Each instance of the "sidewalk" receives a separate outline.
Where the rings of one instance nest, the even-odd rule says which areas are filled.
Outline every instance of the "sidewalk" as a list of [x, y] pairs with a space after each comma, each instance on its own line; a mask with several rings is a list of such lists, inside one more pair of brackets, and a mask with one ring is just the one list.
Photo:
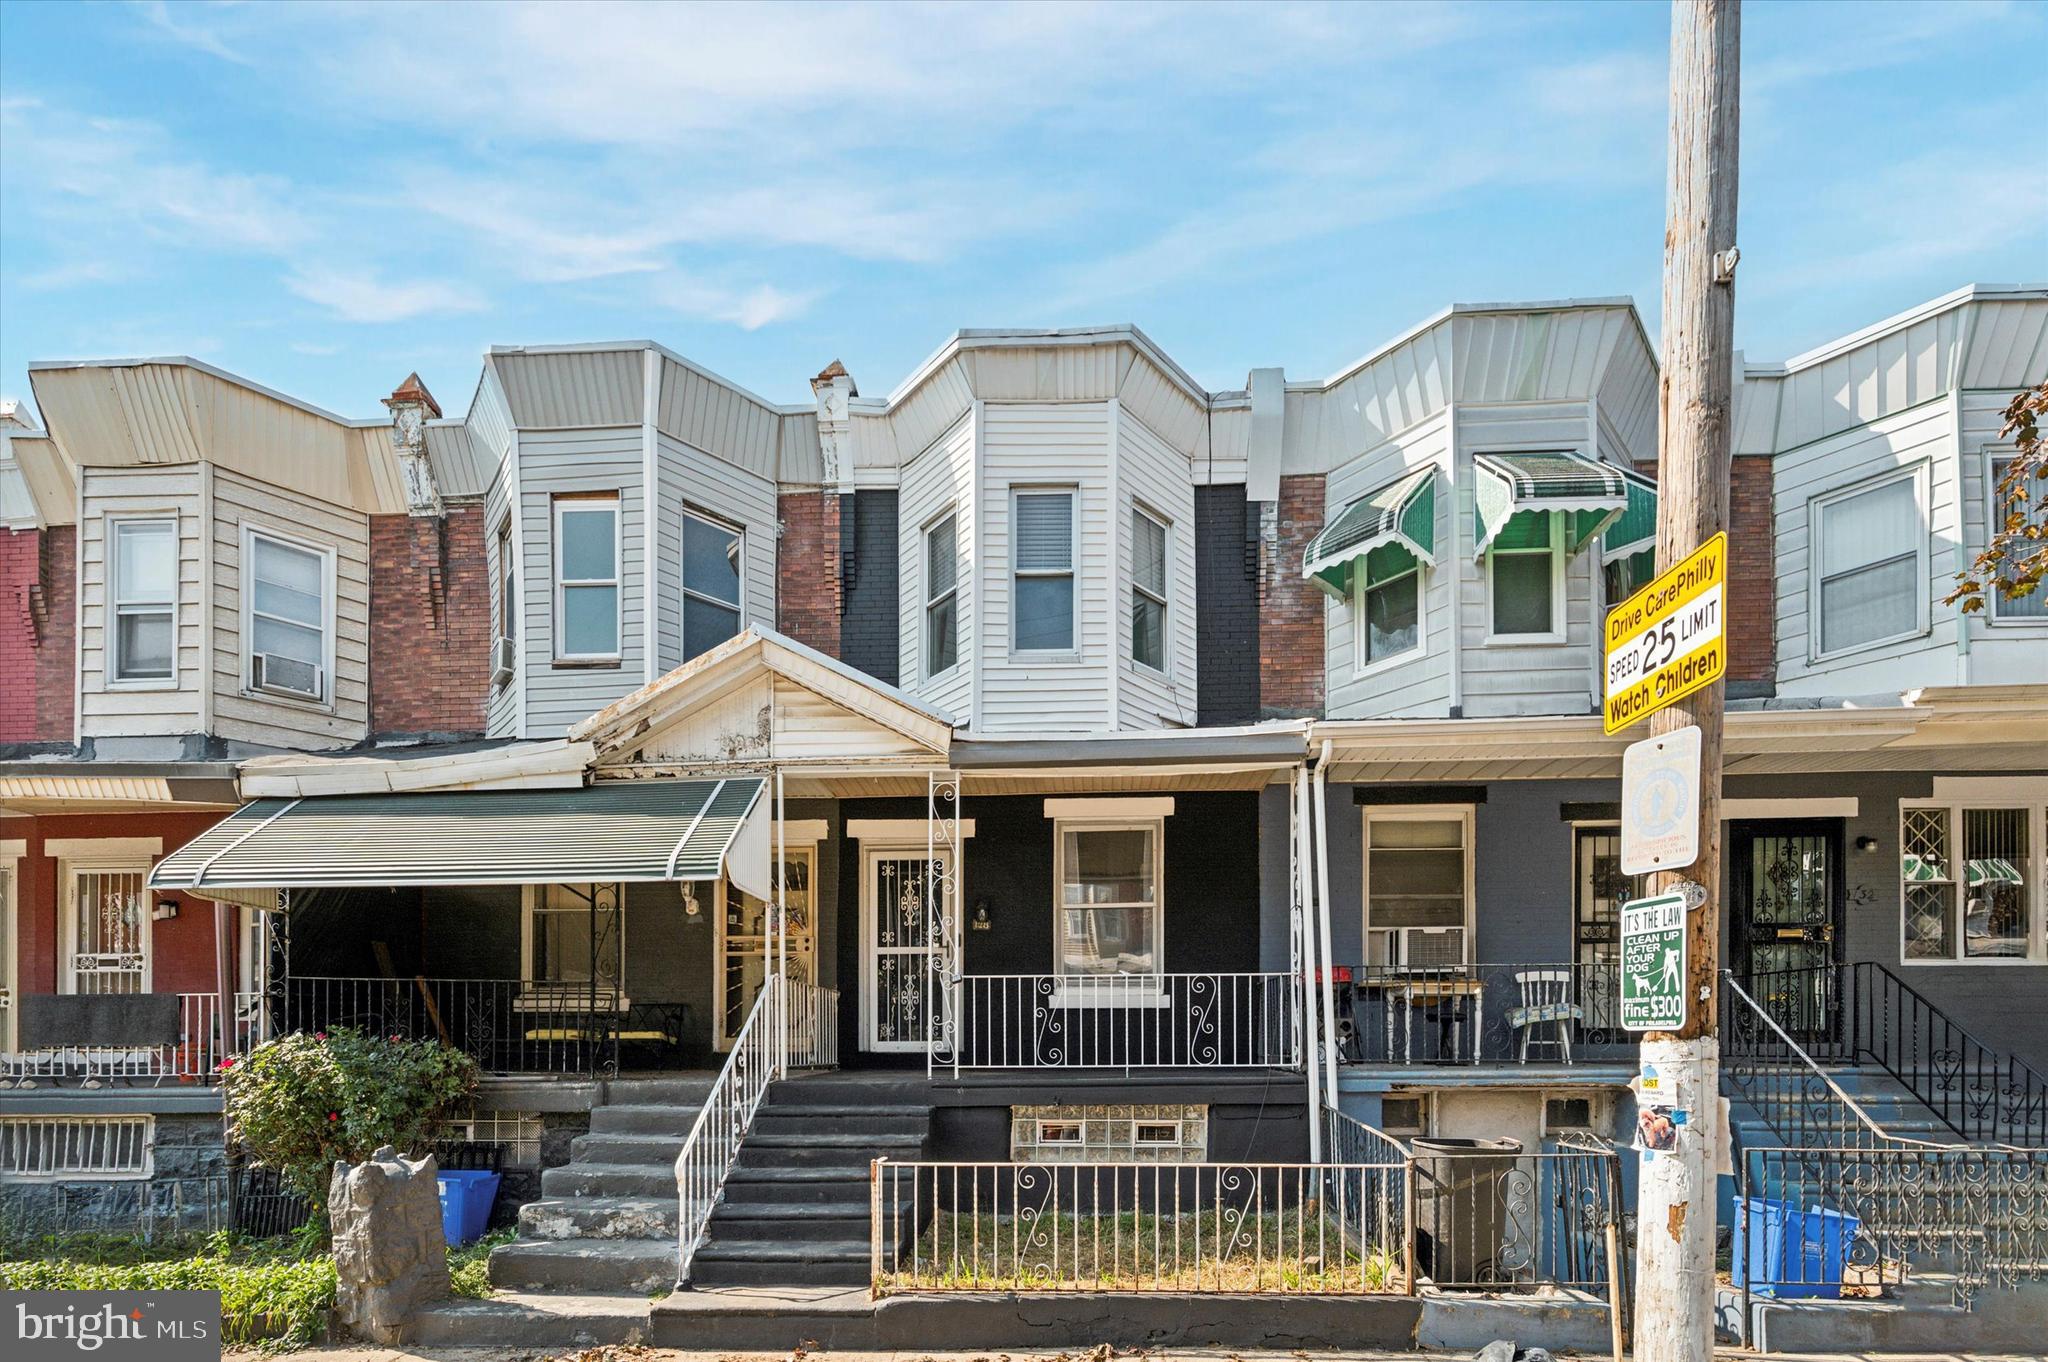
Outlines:
[[[1109, 1362], [1126, 1359], [1130, 1362], [1469, 1362], [1472, 1353], [1407, 1351], [1275, 1352], [1234, 1352], [1197, 1349], [1127, 1350], [1098, 1349], [1042, 1353], [915, 1352], [875, 1353], [834, 1352], [770, 1353], [701, 1352], [621, 1346], [561, 1351], [550, 1350], [437, 1348], [416, 1351], [356, 1345], [307, 1349], [289, 1355], [296, 1362], [738, 1362]], [[1841, 1353], [1801, 1355], [1801, 1362], [2038, 1362], [2038, 1358], [2007, 1354], [1968, 1354]], [[1740, 1362], [1778, 1356], [1725, 1349], [1715, 1355], [1722, 1362]], [[227, 1355], [237, 1362], [272, 1362], [259, 1353], [233, 1352]]]

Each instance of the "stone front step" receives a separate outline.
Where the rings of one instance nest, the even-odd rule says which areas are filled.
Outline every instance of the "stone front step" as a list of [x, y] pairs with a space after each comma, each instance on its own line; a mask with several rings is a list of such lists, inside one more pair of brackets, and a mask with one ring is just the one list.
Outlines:
[[678, 1149], [687, 1136], [701, 1109], [698, 1105], [638, 1104], [619, 1104], [595, 1107], [590, 1113], [590, 1133], [595, 1134], [622, 1134], [672, 1136]]
[[489, 1299], [454, 1299], [422, 1308], [412, 1315], [413, 1332], [409, 1348], [514, 1345], [553, 1349], [639, 1344], [649, 1337], [650, 1300], [642, 1293], [545, 1294], [503, 1291]]
[[672, 1166], [585, 1164], [573, 1163], [542, 1171], [541, 1188], [544, 1197], [674, 1197], [678, 1191]]
[[582, 1239], [559, 1240], [521, 1239], [494, 1249], [489, 1262], [490, 1280], [495, 1287], [534, 1291], [599, 1292], [650, 1292], [675, 1285], [679, 1267], [679, 1253], [675, 1239]]
[[715, 1235], [699, 1249], [692, 1262], [692, 1286], [776, 1284], [803, 1285], [864, 1285], [870, 1280], [870, 1245], [867, 1238], [815, 1238], [807, 1236], [794, 1241], [768, 1242], [749, 1240], [729, 1241]]
[[825, 1131], [847, 1136], [870, 1137], [898, 1136], [922, 1138], [929, 1121], [922, 1113], [902, 1113], [871, 1107], [851, 1107], [835, 1105], [775, 1106], [764, 1105], [757, 1113], [749, 1136], [804, 1134]]
[[571, 1140], [571, 1163], [657, 1166], [671, 1169], [683, 1143], [683, 1139], [657, 1134], [627, 1133], [581, 1134]]
[[679, 1200], [674, 1197], [589, 1197], [543, 1198], [520, 1207], [519, 1232], [522, 1237], [535, 1239], [616, 1238], [672, 1238], [677, 1234]]

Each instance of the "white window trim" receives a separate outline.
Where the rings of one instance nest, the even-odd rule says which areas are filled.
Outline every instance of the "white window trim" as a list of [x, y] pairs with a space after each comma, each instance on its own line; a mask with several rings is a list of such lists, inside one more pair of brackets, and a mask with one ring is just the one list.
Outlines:
[[[1080, 1118], [1041, 1118], [1034, 1120], [1034, 1144], [1042, 1146], [1085, 1146], [1085, 1122]], [[1062, 1137], [1055, 1138], [1048, 1136], [1048, 1128], [1072, 1129], [1072, 1138]]]
[[17, 1048], [15, 1041], [15, 1002], [20, 997], [18, 976], [19, 964], [18, 899], [19, 861], [26, 855], [26, 839], [0, 839], [0, 935], [5, 944], [6, 968], [0, 975], [0, 989], [5, 991], [6, 1006], [0, 1009], [0, 1053], [13, 1053]]
[[1504, 550], [1510, 556], [1533, 556], [1539, 552], [1548, 552], [1551, 560], [1551, 606], [1552, 628], [1547, 632], [1507, 634], [1495, 632], [1495, 595], [1494, 566], [1496, 555], [1504, 551], [1490, 545], [1486, 552], [1486, 627], [1485, 646], [1552, 646], [1567, 642], [1567, 616], [1565, 596], [1565, 573], [1564, 528], [1560, 523], [1561, 513], [1547, 512], [1550, 519], [1550, 542], [1547, 550]]
[[[521, 964], [520, 973], [522, 1000], [552, 996], [557, 989], [566, 997], [573, 997], [573, 991], [584, 986], [574, 981], [553, 982], [535, 979], [533, 971], [534, 947], [534, 924], [541, 885], [522, 885], [521, 910]], [[625, 989], [627, 909], [625, 882], [616, 883], [618, 925], [617, 930], [619, 970], [617, 1010], [623, 1014], [631, 1005]], [[589, 888], [589, 883], [578, 887]]]
[[[1462, 824], [1464, 883], [1464, 912], [1462, 930], [1462, 955], [1464, 964], [1473, 964], [1476, 940], [1475, 806], [1461, 804], [1371, 805], [1362, 807], [1361, 840], [1361, 949], [1366, 958], [1370, 958], [1372, 925], [1371, 914], [1370, 866], [1372, 857], [1371, 826], [1375, 821], [1444, 821], [1457, 818]], [[1405, 962], [1389, 969], [1431, 968], [1412, 966]]]
[[[335, 548], [272, 529], [244, 523], [241, 539], [240, 641], [242, 694], [247, 697], [270, 703], [326, 712], [335, 711], [336, 599], [337, 580]], [[259, 539], [320, 556], [322, 563], [322, 697], [318, 700], [301, 699], [258, 688], [253, 684], [254, 546]]]
[[[1986, 446], [1983, 452], [1985, 533], [1983, 542], [1971, 551], [1971, 556], [1989, 545], [1990, 539], [2001, 519], [1998, 489], [1997, 463], [2015, 459], [2018, 451], [2012, 446]], [[2048, 617], [2002, 617], [1999, 608], [2003, 599], [1994, 582], [1986, 584], [1986, 607], [1983, 617], [1987, 627], [2016, 632], [2048, 632]], [[2042, 503], [2033, 502], [2034, 509], [2039, 510]], [[2039, 589], [2048, 593], [2048, 582]]]
[[[1929, 541], [1931, 529], [1927, 461], [1922, 461], [1904, 468], [1888, 470], [1843, 487], [1809, 497], [1806, 560], [1807, 572], [1808, 662], [1831, 661], [1893, 646], [1903, 641], [1927, 635], [1930, 629], [1931, 591], [1929, 583]], [[1912, 479], [1920, 529], [1915, 544], [1915, 624], [1888, 636], [1829, 651], [1822, 650], [1822, 589], [1821, 572], [1824, 510], [1828, 506], [1906, 479]]]
[[[105, 563], [105, 645], [104, 682], [106, 689], [146, 691], [178, 689], [178, 641], [181, 587], [181, 518], [174, 512], [108, 517], [104, 523]], [[119, 559], [122, 527], [157, 526], [170, 531], [172, 577], [164, 602], [133, 602], [138, 612], [154, 613], [167, 608], [170, 619], [170, 674], [165, 677], [123, 677], [118, 619], [129, 603], [122, 601], [119, 594]]]
[[[624, 535], [622, 497], [614, 492], [599, 496], [557, 496], [552, 500], [551, 517], [552, 535], [550, 561], [552, 604], [553, 657], [555, 661], [577, 663], [621, 663], [624, 638], [623, 623], [624, 597], [622, 557]], [[612, 511], [614, 520], [614, 552], [612, 577], [608, 580], [595, 578], [564, 580], [562, 517], [568, 511], [589, 511], [606, 507]], [[565, 586], [611, 586], [615, 592], [614, 650], [601, 653], [569, 653], [564, 648], [564, 610]]]
[[[1009, 610], [1010, 614], [1009, 651], [1011, 656], [1039, 663], [1078, 663], [1081, 659], [1082, 612], [1080, 565], [1080, 534], [1081, 490], [1074, 484], [1013, 484], [1010, 488], [1009, 508], [1010, 576]], [[1063, 570], [1020, 570], [1017, 566], [1017, 504], [1022, 495], [1068, 495], [1070, 512], [1069, 537], [1069, 567]], [[1050, 649], [1025, 649], [1017, 645], [1019, 603], [1018, 581], [1023, 578], [1052, 578], [1062, 576], [1069, 580], [1072, 604], [1070, 617], [1072, 634], [1069, 647]]]
[[[1410, 571], [1417, 581], [1417, 642], [1410, 647], [1373, 661], [1366, 661], [1366, 648], [1368, 632], [1366, 609], [1368, 589], [1365, 573], [1361, 567], [1355, 574], [1351, 602], [1353, 642], [1353, 679], [1360, 679], [1425, 658], [1429, 652], [1428, 581], [1424, 575], [1425, 563], [1417, 557]], [[1410, 574], [1404, 573], [1388, 580], [1393, 581]], [[1489, 621], [1492, 600], [1489, 594]]]
[[496, 565], [498, 594], [494, 638], [517, 640], [519, 633], [519, 598], [521, 594], [516, 555], [514, 520], [508, 509], [493, 534], [499, 560]]
[[[1056, 1007], [1166, 1007], [1169, 1002], [1164, 984], [1166, 887], [1164, 881], [1164, 817], [1128, 818], [1057, 818], [1053, 819], [1054, 853], [1053, 902], [1053, 973], [1056, 985], [1049, 1005]], [[1064, 972], [1066, 930], [1064, 894], [1065, 882], [1065, 835], [1069, 832], [1148, 831], [1152, 834], [1153, 881], [1152, 928], [1158, 968], [1146, 974], [1070, 975]], [[1139, 906], [1135, 905], [1089, 905], [1093, 907]]]
[[[1903, 856], [1906, 812], [1915, 808], [1944, 810], [1952, 875], [1935, 883], [1954, 885], [1955, 893], [1952, 905], [1955, 955], [1944, 957], [1911, 957], [1906, 953], [1905, 910], [1905, 883], [1901, 874], [1895, 871], [1898, 960], [1904, 968], [2003, 968], [2037, 966], [2048, 962], [2048, 889], [2043, 885], [2048, 871], [2048, 800], [2023, 793], [2008, 798], [1926, 799], [1901, 799], [1897, 813], [1897, 850]], [[1957, 876], [1964, 863], [1961, 815], [1965, 809], [2001, 810], [2026, 809], [2030, 849], [2026, 871], [2030, 893], [2029, 930], [2024, 956], [1969, 956], [1964, 949], [1966, 882]]]
[[[747, 596], [748, 579], [746, 567], [747, 533], [743, 525], [687, 504], [680, 512], [678, 547], [679, 617], [679, 647], [687, 649], [688, 625], [687, 617], [691, 599], [698, 600], [715, 609], [732, 612], [738, 617], [733, 637], [745, 631], [748, 625]], [[725, 602], [705, 592], [694, 590], [688, 584], [686, 542], [691, 519], [736, 537], [736, 602]], [[623, 611], [623, 591], [619, 602]]]
[[[1126, 633], [1135, 622], [1137, 597], [1141, 595], [1157, 603], [1161, 610], [1161, 660], [1158, 667], [1137, 658], [1134, 637], [1129, 638], [1130, 659], [1134, 667], [1141, 667], [1157, 676], [1170, 680], [1173, 676], [1173, 632], [1175, 619], [1173, 562], [1175, 554], [1174, 524], [1170, 518], [1133, 498], [1131, 534], [1132, 569], [1129, 583], [1132, 595], [1126, 620]], [[1135, 522], [1139, 517], [1148, 520], [1161, 529], [1163, 545], [1163, 572], [1162, 593], [1156, 593], [1138, 583], [1136, 569], [1137, 534]]]
[[[1131, 1118], [1127, 1132], [1128, 1142], [1133, 1149], [1159, 1149], [1164, 1148], [1181, 1149], [1185, 1138], [1185, 1128], [1182, 1118]], [[1173, 1134], [1169, 1140], [1139, 1140], [1138, 1129], [1144, 1126], [1157, 1126], [1170, 1128]]]
[[[60, 858], [57, 867], [59, 947], [57, 979], [57, 993], [77, 996], [79, 986], [74, 964], [78, 948], [77, 919], [77, 879], [82, 874], [134, 874], [141, 878], [145, 900], [153, 896], [146, 883], [154, 862], [131, 855], [112, 855], [97, 857]], [[138, 993], [154, 992], [154, 913], [146, 901], [140, 918], [141, 930], [139, 938], [142, 968]], [[46, 843], [45, 854], [50, 854]]]
[[[964, 659], [961, 625], [961, 545], [959, 508], [957, 503], [949, 505], [924, 523], [919, 535], [918, 590], [922, 602], [917, 638], [919, 673], [926, 681], [933, 681], [956, 673]], [[953, 598], [955, 605], [955, 655], [952, 664], [940, 670], [931, 670], [931, 611], [947, 594]], [[934, 595], [932, 591], [930, 554], [932, 534], [948, 522], [952, 521], [954, 538], [954, 583], [946, 592]]]

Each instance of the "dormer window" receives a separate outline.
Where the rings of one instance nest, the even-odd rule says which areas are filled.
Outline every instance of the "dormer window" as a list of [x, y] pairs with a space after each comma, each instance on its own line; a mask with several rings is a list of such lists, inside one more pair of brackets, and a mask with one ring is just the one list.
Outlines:
[[1133, 662], [1161, 672], [1165, 671], [1168, 604], [1167, 556], [1169, 537], [1168, 525], [1142, 508], [1132, 509], [1132, 549], [1131, 638]]
[[174, 679], [175, 613], [177, 586], [177, 524], [173, 519], [116, 521], [111, 527], [113, 644], [111, 675], [116, 683], [161, 684]]
[[1075, 650], [1074, 509], [1075, 494], [1072, 489], [1016, 491], [1013, 498], [1013, 652], [1071, 653]]
[[925, 529], [924, 674], [930, 678], [952, 669], [958, 663], [958, 513], [950, 512]]
[[615, 494], [598, 497], [558, 497], [554, 505], [555, 555], [555, 658], [567, 662], [613, 662], [619, 659], [621, 630], [620, 615], [619, 500]]
[[695, 512], [685, 511], [682, 518], [682, 603], [683, 661], [694, 658], [739, 633], [741, 623], [742, 557], [743, 533], [738, 529]]

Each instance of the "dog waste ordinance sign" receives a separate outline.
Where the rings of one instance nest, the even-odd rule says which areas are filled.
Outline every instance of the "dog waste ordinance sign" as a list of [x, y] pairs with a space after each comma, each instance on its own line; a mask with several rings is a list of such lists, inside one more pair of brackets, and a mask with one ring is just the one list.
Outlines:
[[1621, 909], [1621, 1024], [1624, 1030], [1635, 1032], [1678, 1030], [1685, 1024], [1687, 1012], [1685, 993], [1686, 965], [1686, 909], [1683, 895], [1672, 893], [1626, 902]]
[[1727, 537], [1723, 532], [1609, 612], [1605, 621], [1605, 677], [1604, 730], [1611, 735], [1722, 677], [1726, 667], [1724, 587], [1728, 554]]

